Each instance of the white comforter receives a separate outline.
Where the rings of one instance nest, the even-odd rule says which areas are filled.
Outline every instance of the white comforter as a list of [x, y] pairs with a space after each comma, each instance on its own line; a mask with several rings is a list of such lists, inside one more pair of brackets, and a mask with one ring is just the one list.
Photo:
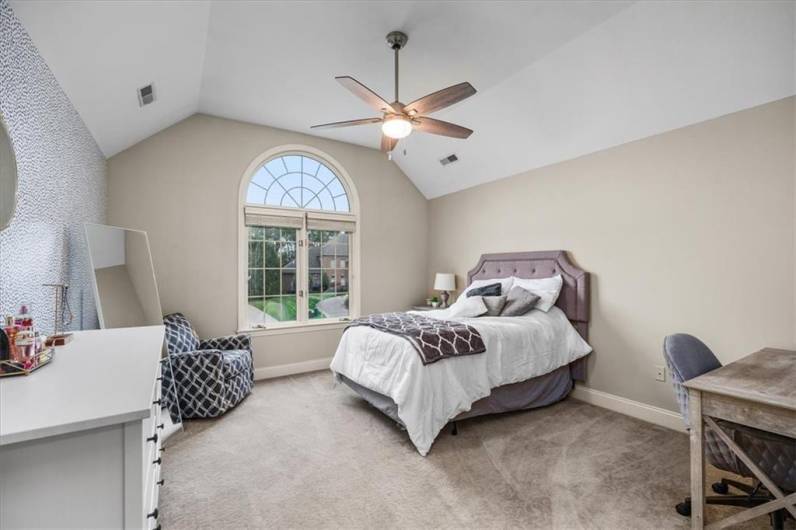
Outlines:
[[592, 349], [580, 336], [559, 308], [553, 307], [547, 314], [537, 309], [522, 317], [488, 317], [449, 319], [447, 310], [430, 311], [423, 314], [433, 317], [460, 321], [476, 327], [486, 344], [486, 353], [446, 359], [424, 366], [418, 354], [407, 339], [364, 326], [350, 328], [343, 334], [330, 368], [363, 386], [390, 397], [397, 404], [399, 417], [405, 425], [410, 438], [421, 455], [426, 455], [437, 435], [450, 419], [471, 408], [472, 403], [490, 394], [492, 388], [525, 380], [548, 373], [590, 353]]

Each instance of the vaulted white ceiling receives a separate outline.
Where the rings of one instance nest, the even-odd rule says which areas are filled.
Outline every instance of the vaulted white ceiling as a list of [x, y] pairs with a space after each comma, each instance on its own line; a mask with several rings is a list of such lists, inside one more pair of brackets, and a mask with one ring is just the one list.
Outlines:
[[[333, 81], [335, 75], [351, 75], [391, 101], [393, 97], [392, 55], [383, 38], [396, 28], [409, 34], [409, 44], [401, 54], [401, 100], [405, 102], [460, 81], [472, 82], [479, 94], [434, 116], [476, 130], [467, 141], [416, 133], [400, 143], [393, 159], [428, 198], [440, 195], [785, 97], [794, 94], [794, 2], [574, 2], [552, 1], [516, 2], [129, 2], [51, 2], [12, 2], [12, 6], [105, 154], [112, 155], [196, 112], [200, 112], [303, 132], [377, 148], [380, 134], [378, 125], [314, 132], [311, 124], [373, 116], [369, 108]], [[139, 109], [136, 88], [155, 82], [157, 103]], [[461, 161], [442, 167], [438, 160], [454, 152]]]
[[[210, 5], [202, 2], [117, 1], [47, 1], [43, 2], [11, 2], [12, 9], [21, 21], [103, 152], [108, 157], [197, 112], [202, 78]], [[158, 104], [139, 108], [136, 90], [154, 81]]]

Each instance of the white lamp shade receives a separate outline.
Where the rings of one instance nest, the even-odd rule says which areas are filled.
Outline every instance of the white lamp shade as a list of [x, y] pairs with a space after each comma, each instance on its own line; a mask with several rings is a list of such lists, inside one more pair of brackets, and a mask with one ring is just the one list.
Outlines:
[[455, 280], [455, 275], [452, 273], [437, 273], [435, 279], [434, 285], [434, 289], [440, 291], [453, 291], [456, 289]]

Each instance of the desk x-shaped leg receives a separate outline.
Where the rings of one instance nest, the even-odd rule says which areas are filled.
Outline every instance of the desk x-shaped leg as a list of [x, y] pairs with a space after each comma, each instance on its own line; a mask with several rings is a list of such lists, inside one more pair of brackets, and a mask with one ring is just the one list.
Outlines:
[[796, 519], [796, 493], [785, 496], [781, 489], [773, 482], [719, 426], [712, 417], [704, 416], [705, 424], [716, 433], [719, 437], [746, 466], [766, 487], [776, 499], [769, 502], [743, 511], [711, 524], [707, 526], [707, 530], [715, 530], [746, 521], [758, 516], [772, 512], [779, 509], [787, 509]]

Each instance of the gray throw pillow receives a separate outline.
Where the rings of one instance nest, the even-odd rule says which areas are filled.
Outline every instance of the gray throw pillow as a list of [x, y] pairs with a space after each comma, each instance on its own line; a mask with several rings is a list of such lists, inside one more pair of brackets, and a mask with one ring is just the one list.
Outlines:
[[466, 295], [467, 297], [480, 296], [499, 296], [502, 294], [501, 289], [501, 283], [495, 283], [469, 290]]
[[508, 294], [507, 299], [500, 316], [520, 316], [525, 314], [536, 306], [540, 299], [539, 296], [520, 287], [513, 287]]
[[482, 299], [484, 303], [488, 310], [486, 314], [481, 316], [499, 316], [505, 305], [507, 300], [507, 296], [483, 296]]

